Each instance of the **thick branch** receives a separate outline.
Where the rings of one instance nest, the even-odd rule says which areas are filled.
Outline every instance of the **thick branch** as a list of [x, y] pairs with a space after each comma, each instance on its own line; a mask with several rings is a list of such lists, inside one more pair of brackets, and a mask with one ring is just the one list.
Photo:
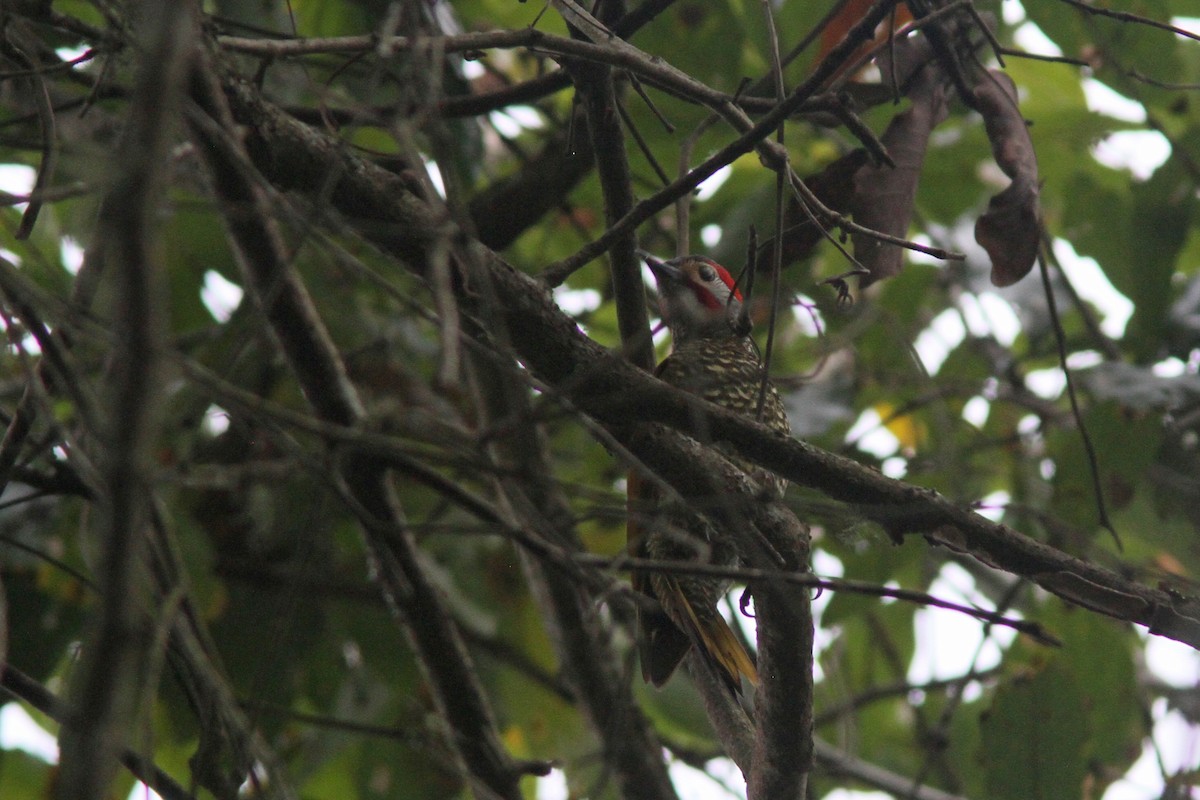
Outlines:
[[[608, 225], [612, 225], [626, 214], [633, 205], [632, 179], [629, 168], [623, 133], [616, 106], [618, 102], [610, 68], [576, 63], [571, 70], [587, 111], [587, 120], [605, 205], [605, 217]], [[645, 291], [637, 251], [636, 231], [628, 230], [614, 242], [609, 254], [611, 276], [615, 298], [619, 330], [624, 354], [636, 365], [648, 371], [653, 369], [655, 360], [645, 299]]]
[[[741, 757], [739, 765], [747, 775], [750, 800], [800, 798], [812, 759], [812, 660], [813, 630], [808, 587], [771, 579], [750, 581], [758, 624], [758, 670], [761, 681], [755, 700], [755, 731], [752, 754], [740, 752], [737, 741], [723, 741], [728, 752]], [[782, 501], [764, 501], [758, 494], [758, 487], [738, 468], [711, 449], [656, 424], [614, 428], [614, 432], [649, 467], [672, 484], [694, 507], [705, 508], [725, 534], [736, 536], [741, 555], [751, 567], [770, 571], [805, 572], [808, 564], [808, 532]]]
[[[776, 434], [739, 415], [708, 405], [703, 408], [712, 437], [729, 442], [748, 458], [798, 483], [850, 504], [894, 534], [924, 533], [934, 542], [962, 550], [992, 566], [1028, 577], [1057, 595], [1110, 616], [1147, 626], [1152, 632], [1200, 647], [1200, 602], [1168, 591], [1145, 587], [1114, 572], [1067, 555], [953, 503], [937, 493], [888, 478], [856, 462]], [[626, 420], [633, 418], [659, 421], [687, 431], [693, 427], [697, 401], [637, 370], [583, 335], [572, 320], [557, 309], [544, 286], [489, 252], [482, 253], [504, 313], [509, 341], [518, 355], [542, 380], [559, 390], [583, 410], [601, 419]], [[424, 267], [424, 253], [441, 221], [394, 176], [349, 153], [336, 142], [288, 118], [238, 79], [225, 83], [240, 121], [253, 126], [251, 145], [257, 164], [274, 182], [314, 194], [328, 187], [333, 174], [331, 201], [340, 211], [355, 220], [366, 235], [420, 272]], [[464, 306], [473, 301], [464, 291]]]
[[[758, 668], [763, 680], [756, 701], [756, 745], [748, 795], [751, 800], [774, 798], [803, 798], [812, 761], [813, 701], [813, 655], [814, 631], [809, 592], [801, 588], [771, 583], [751, 583], [758, 626]], [[809, 534], [792, 514], [784, 508], [767, 508], [772, 524], [759, 526], [771, 535], [773, 548], [782, 558], [785, 569], [795, 572], [807, 571], [809, 558]]]
[[94, 245], [113, 275], [116, 308], [114, 361], [108, 377], [107, 415], [96, 434], [102, 475], [99, 580], [103, 600], [90, 624], [83, 658], [70, 686], [71, 705], [60, 734], [62, 757], [56, 796], [86, 800], [107, 796], [119, 754], [138, 725], [138, 712], [146, 683], [151, 679], [146, 658], [153, 638], [141, 602], [147, 597], [143, 558], [149, 521], [150, 472], [163, 386], [156, 368], [165, 335], [159, 269], [154, 248], [156, 211], [161, 200], [166, 152], [183, 84], [192, 24], [191, 4], [143, 4], [145, 54], [139, 69], [138, 85], [116, 162], [122, 166], [103, 204]]

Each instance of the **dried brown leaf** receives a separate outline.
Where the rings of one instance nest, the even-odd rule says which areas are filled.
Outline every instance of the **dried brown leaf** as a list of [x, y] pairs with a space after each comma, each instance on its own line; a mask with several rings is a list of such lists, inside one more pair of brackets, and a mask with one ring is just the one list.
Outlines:
[[[913, 213], [918, 182], [931, 131], [948, 116], [948, 100], [936, 63], [927, 63], [917, 71], [907, 85], [911, 106], [893, 119], [882, 137], [882, 141], [895, 162], [895, 167], [866, 165], [855, 176], [855, 194], [851, 209], [855, 221], [870, 229], [901, 238], [906, 237]], [[902, 265], [902, 248], [863, 233], [853, 233], [854, 256], [869, 272], [861, 281], [862, 287], [899, 273]]]
[[994, 285], [1001, 287], [1012, 285], [1029, 273], [1037, 256], [1040, 239], [1039, 182], [1036, 156], [1026, 122], [1020, 113], [1014, 82], [1003, 72], [991, 69], [974, 90], [979, 110], [983, 118], [996, 163], [1012, 181], [1008, 187], [990, 199], [988, 209], [976, 222], [975, 240], [986, 250], [992, 262], [991, 280]]

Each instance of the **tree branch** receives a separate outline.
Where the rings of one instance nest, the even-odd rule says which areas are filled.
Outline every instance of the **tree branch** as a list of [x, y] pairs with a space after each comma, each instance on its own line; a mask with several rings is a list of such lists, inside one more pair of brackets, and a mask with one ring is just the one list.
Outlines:
[[[611, 70], [607, 67], [576, 62], [569, 67], [586, 109], [590, 137], [604, 199], [606, 223], [612, 225], [626, 214], [633, 205], [633, 191], [623, 132], [617, 112], [617, 99]], [[655, 359], [645, 299], [646, 295], [638, 256], [635, 230], [628, 230], [614, 241], [609, 253], [610, 269], [623, 352], [632, 363], [647, 371], [653, 370]]]
[[[935, 492], [888, 478], [859, 463], [775, 434], [745, 417], [703, 404], [704, 414], [713, 438], [728, 442], [747, 458], [803, 486], [811, 487], [849, 504], [896, 536], [923, 533], [932, 541], [969, 554], [991, 566], [1028, 577], [1058, 596], [1109, 616], [1147, 626], [1150, 631], [1200, 648], [1200, 600], [1162, 589], [1152, 589], [1050, 547], [955, 504]], [[225, 85], [239, 120], [254, 127], [249, 146], [258, 166], [277, 184], [314, 194], [328, 186], [332, 174], [331, 202], [369, 238], [390, 251], [420, 275], [425, 267], [425, 253], [437, 224], [430, 208], [404, 189], [400, 179], [345, 151], [340, 144], [287, 117], [241, 80], [226, 75]], [[610, 354], [579, 331], [573, 320], [560, 312], [542, 284], [508, 265], [492, 252], [482, 252], [516, 353], [539, 377], [597, 419], [652, 419], [687, 431], [693, 427], [698, 401], [656, 380]]]
[[[811, 761], [813, 629], [808, 586], [767, 579], [750, 581], [758, 624], [758, 670], [761, 681], [755, 700], [753, 750], [746, 754], [737, 723], [723, 722], [728, 715], [706, 695], [710, 716], [726, 736], [721, 741], [746, 774], [750, 800], [800, 798]], [[758, 487], [744, 472], [712, 449], [659, 425], [623, 425], [610, 428], [654, 473], [669, 481], [694, 508], [704, 509], [724, 535], [735, 536], [741, 556], [752, 568], [797, 573], [806, 571], [808, 560], [808, 531], [780, 500], [763, 500]]]
[[108, 379], [108, 404], [93, 445], [102, 476], [98, 580], [103, 600], [90, 623], [81, 663], [70, 684], [70, 706], [60, 731], [61, 763], [56, 793], [59, 798], [102, 798], [108, 793], [119, 754], [140, 724], [139, 709], [147, 683], [153, 680], [146, 657], [153, 640], [144, 612], [149, 588], [143, 562], [150, 522], [149, 487], [163, 385], [157, 368], [166, 335], [154, 222], [162, 193], [169, 135], [176, 117], [193, 33], [193, 9], [189, 3], [161, 5], [149, 2], [142, 5], [144, 53], [138, 72], [138, 82], [116, 162], [122, 166], [102, 206], [94, 249], [114, 276], [116, 348]]

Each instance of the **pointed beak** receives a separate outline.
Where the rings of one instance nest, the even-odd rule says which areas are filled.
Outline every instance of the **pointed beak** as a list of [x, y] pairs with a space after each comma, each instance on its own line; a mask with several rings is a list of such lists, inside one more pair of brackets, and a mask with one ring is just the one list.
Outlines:
[[650, 268], [656, 279], [660, 281], [665, 280], [676, 282], [681, 282], [683, 279], [683, 273], [676, 267], [669, 263], [661, 261], [645, 251], [638, 251], [639, 255]]

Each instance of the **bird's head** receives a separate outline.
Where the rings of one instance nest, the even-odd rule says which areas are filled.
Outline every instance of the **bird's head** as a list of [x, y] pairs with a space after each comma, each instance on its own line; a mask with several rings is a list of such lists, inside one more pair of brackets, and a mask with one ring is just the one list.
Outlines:
[[748, 331], [742, 315], [743, 298], [732, 276], [726, 269], [707, 257], [695, 255], [685, 256], [663, 262], [643, 253], [644, 259], [655, 276], [659, 291], [661, 315], [677, 341], [690, 338], [719, 338], [745, 335]]

